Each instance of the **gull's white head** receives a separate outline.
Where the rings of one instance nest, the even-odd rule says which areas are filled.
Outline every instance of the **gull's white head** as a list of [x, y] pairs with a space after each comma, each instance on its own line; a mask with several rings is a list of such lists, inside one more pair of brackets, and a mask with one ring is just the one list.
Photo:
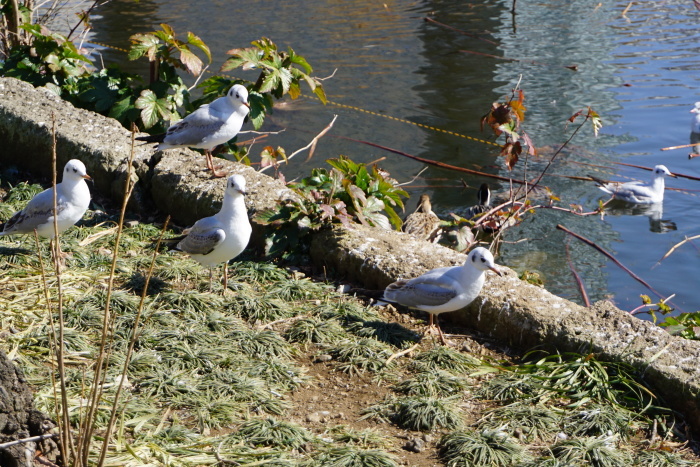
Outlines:
[[84, 179], [91, 180], [91, 177], [87, 174], [85, 165], [81, 161], [76, 159], [71, 159], [66, 165], [64, 169], [64, 180], [77, 180]]
[[248, 91], [243, 85], [237, 84], [232, 86], [228, 92], [228, 96], [234, 104], [238, 106], [243, 105], [249, 109], [250, 105], [248, 102]]
[[227, 181], [226, 194], [230, 195], [234, 195], [238, 193], [242, 195], [246, 195], [245, 189], [246, 183], [245, 179], [242, 175], [238, 174], [234, 174], [229, 177]]
[[471, 265], [481, 271], [486, 271], [488, 268], [500, 276], [503, 274], [496, 267], [492, 253], [488, 249], [481, 247], [477, 247], [469, 253], [466, 263]]
[[654, 169], [653, 174], [654, 178], [661, 177], [663, 177], [667, 175], [671, 176], [675, 176], [663, 165], [656, 165]]
[[694, 105], [694, 108], [689, 111], [692, 113], [700, 113], [700, 102], [696, 102]]

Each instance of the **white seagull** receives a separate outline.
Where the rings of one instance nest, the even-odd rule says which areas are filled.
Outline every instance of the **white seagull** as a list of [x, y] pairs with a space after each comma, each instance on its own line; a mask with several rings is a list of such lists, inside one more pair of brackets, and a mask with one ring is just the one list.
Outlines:
[[[71, 227], [82, 218], [88, 207], [91, 199], [90, 192], [85, 181], [92, 179], [86, 172], [85, 166], [80, 160], [72, 159], [65, 165], [62, 181], [56, 185], [57, 229], [59, 234]], [[40, 237], [53, 239], [55, 235], [54, 226], [54, 199], [53, 188], [49, 188], [34, 196], [22, 210], [14, 214], [3, 226], [0, 236], [18, 234], [31, 234], [35, 229]]]
[[402, 226], [402, 231], [411, 234], [417, 238], [432, 242], [437, 240], [440, 228], [440, 219], [432, 210], [429, 194], [422, 194], [416, 210], [406, 218]]
[[500, 276], [503, 274], [496, 267], [493, 256], [487, 248], [477, 247], [469, 253], [464, 266], [445, 267], [434, 269], [416, 278], [409, 280], [399, 280], [386, 287], [382, 300], [425, 311], [430, 314], [430, 321], [428, 329], [432, 328], [434, 315], [441, 342], [446, 345], [445, 339], [437, 321], [440, 313], [455, 311], [463, 308], [470, 304], [479, 294], [485, 281], [485, 272], [490, 269]]
[[226, 96], [218, 98], [211, 103], [203, 105], [180, 121], [170, 126], [165, 134], [137, 137], [138, 141], [158, 142], [157, 150], [163, 150], [182, 147], [204, 149], [207, 160], [207, 166], [215, 177], [223, 177], [226, 173], [219, 172], [215, 169], [211, 151], [217, 146], [225, 143], [235, 137], [239, 132], [245, 118], [249, 114], [248, 91], [244, 86], [237, 84], [231, 87]]
[[694, 114], [691, 123], [691, 133], [700, 133], [700, 102], [696, 102], [693, 109], [689, 111]]
[[606, 182], [593, 176], [589, 176], [600, 185], [599, 188], [603, 191], [612, 195], [613, 198], [635, 204], [653, 204], [663, 202], [665, 185], [664, 179], [666, 175], [676, 177], [663, 165], [656, 165], [653, 171], [651, 182], [649, 184], [637, 181], [623, 183], [619, 182]]
[[[200, 219], [189, 229], [185, 231], [185, 235], [180, 240], [176, 248], [188, 254], [201, 264], [210, 268], [210, 287], [211, 289], [212, 268], [220, 263], [226, 263], [240, 254], [248, 244], [252, 230], [244, 200], [246, 182], [244, 176], [236, 174], [228, 178], [222, 206], [219, 212], [213, 216]], [[224, 293], [227, 288], [227, 265], [224, 264]]]

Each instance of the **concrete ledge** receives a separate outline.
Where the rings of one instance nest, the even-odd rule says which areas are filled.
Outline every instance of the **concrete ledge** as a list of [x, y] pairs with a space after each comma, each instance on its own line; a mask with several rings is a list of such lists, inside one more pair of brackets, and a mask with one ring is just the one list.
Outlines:
[[[651, 323], [632, 317], [608, 303], [598, 303], [589, 310], [519, 280], [510, 270], [503, 278], [490, 273], [481, 296], [468, 308], [447, 317], [492, 336], [502, 342], [521, 349], [543, 346], [565, 351], [594, 352], [602, 358], [627, 362], [644, 371], [648, 381], [659, 395], [673, 408], [683, 413], [696, 431], [700, 429], [700, 343], [671, 336]], [[118, 122], [67, 104], [47, 91], [10, 78], [0, 78], [0, 163], [17, 165], [43, 176], [50, 175], [51, 147], [51, 116], [56, 116], [59, 167], [72, 157], [81, 159], [95, 179], [94, 192], [120, 202], [130, 150], [130, 134]], [[351, 280], [368, 288], [380, 289], [396, 279], [412, 277], [434, 267], [462, 264], [466, 257], [447, 248], [418, 241], [403, 234], [358, 226], [351, 229], [336, 228], [320, 232], [312, 239], [311, 254], [314, 262], [334, 276]], [[223, 196], [224, 181], [210, 178], [201, 155], [188, 149], [154, 153], [150, 146], [138, 146], [134, 162], [138, 184], [131, 208], [147, 215], [154, 207], [184, 226], [216, 211]], [[276, 200], [293, 195], [281, 183], [240, 164], [221, 161], [229, 172], [243, 173], [248, 181], [248, 206], [252, 212], [274, 207]], [[254, 238], [261, 227], [254, 225]]]

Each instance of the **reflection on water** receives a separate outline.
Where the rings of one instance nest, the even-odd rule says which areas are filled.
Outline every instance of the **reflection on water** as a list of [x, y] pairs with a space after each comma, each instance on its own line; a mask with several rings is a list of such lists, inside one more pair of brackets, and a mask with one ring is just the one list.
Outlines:
[[[700, 175], [700, 165], [680, 153], [660, 152], [659, 148], [684, 144], [688, 139], [687, 112], [700, 93], [700, 33], [693, 8], [683, 1], [636, 2], [622, 15], [629, 2], [603, 2], [588, 0], [520, 4], [515, 18], [508, 12], [511, 1], [466, 3], [460, 0], [397, 2], [350, 1], [226, 1], [142, 0], [138, 2], [111, 2], [101, 7], [94, 21], [94, 40], [126, 48], [131, 34], [157, 29], [162, 22], [172, 25], [178, 33], [195, 32], [212, 48], [215, 71], [226, 58], [226, 51], [265, 36], [307, 58], [319, 78], [336, 74], [323, 83], [330, 100], [369, 111], [320, 104], [309, 97], [279, 105], [262, 130], [287, 130], [269, 138], [267, 144], [284, 146], [288, 153], [305, 145], [338, 114], [334, 129], [320, 141], [312, 161], [296, 160], [283, 170], [288, 180], [307, 173], [326, 159], [343, 154], [364, 163], [385, 157], [380, 164], [403, 182], [421, 170], [423, 164], [334, 136], [348, 137], [377, 143], [415, 155], [489, 173], [528, 179], [549, 166], [543, 181], [563, 206], [580, 205], [586, 210], [594, 210], [602, 196], [593, 183], [562, 176], [584, 176], [592, 171], [606, 179], [644, 179], [646, 172], [613, 163], [619, 160], [648, 167], [663, 163], [671, 172]], [[687, 191], [667, 193], [663, 213], [611, 212], [603, 220], [542, 209], [506, 233], [498, 261], [507, 265], [537, 268], [550, 291], [575, 301], [580, 297], [570, 267], [582, 275], [592, 301], [613, 296], [621, 308], [635, 309], [643, 289], [588, 246], [572, 241], [553, 227], [559, 223], [594, 240], [666, 294], [677, 293], [674, 303], [685, 312], [700, 309], [700, 297], [677, 286], [700, 272], [695, 255], [691, 265], [669, 257], [661, 271], [651, 268], [673, 243], [700, 231], [696, 197], [686, 194], [698, 188], [686, 179], [673, 179], [673, 186]], [[495, 137], [480, 130], [480, 119], [495, 101], [507, 99], [517, 85], [524, 91], [527, 110], [523, 127], [540, 150], [538, 156], [521, 159], [512, 175], [505, 167], [498, 148], [479, 140], [495, 141]], [[509, 184], [431, 167], [409, 187], [408, 213], [413, 210], [421, 192], [430, 193], [434, 211], [443, 218], [472, 204], [479, 186], [488, 181], [496, 196], [505, 196]], [[578, 125], [566, 122], [572, 114], [589, 106], [600, 114], [605, 127], [596, 138], [587, 123], [557, 157], [553, 156]], [[388, 119], [382, 115], [404, 119], [474, 138], [468, 139]], [[123, 53], [103, 50], [105, 61], [127, 62]], [[650, 228], [639, 228], [640, 215], [649, 218]], [[683, 221], [675, 229], [661, 217]], [[136, 72], [146, 62], [131, 63]], [[424, 20], [426, 16], [447, 26]]]
[[650, 231], [656, 233], [665, 233], [677, 230], [676, 223], [667, 219], [663, 219], [663, 203], [659, 203], [643, 205], [626, 203], [622, 201], [613, 200], [605, 207], [605, 215], [620, 216], [624, 215], [629, 216], [643, 216], [648, 217]]

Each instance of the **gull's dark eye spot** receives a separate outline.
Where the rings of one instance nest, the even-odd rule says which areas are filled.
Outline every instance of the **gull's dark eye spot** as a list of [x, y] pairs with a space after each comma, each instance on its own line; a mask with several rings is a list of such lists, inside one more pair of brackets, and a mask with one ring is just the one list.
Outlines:
[[75, 168], [73, 168], [73, 172], [76, 173], [77, 173], [77, 169]]
[[481, 262], [484, 263], [486, 262], [486, 259], [483, 257], [481, 257]]
[[472, 256], [472, 262], [475, 262], [476, 258], [476, 255]]

